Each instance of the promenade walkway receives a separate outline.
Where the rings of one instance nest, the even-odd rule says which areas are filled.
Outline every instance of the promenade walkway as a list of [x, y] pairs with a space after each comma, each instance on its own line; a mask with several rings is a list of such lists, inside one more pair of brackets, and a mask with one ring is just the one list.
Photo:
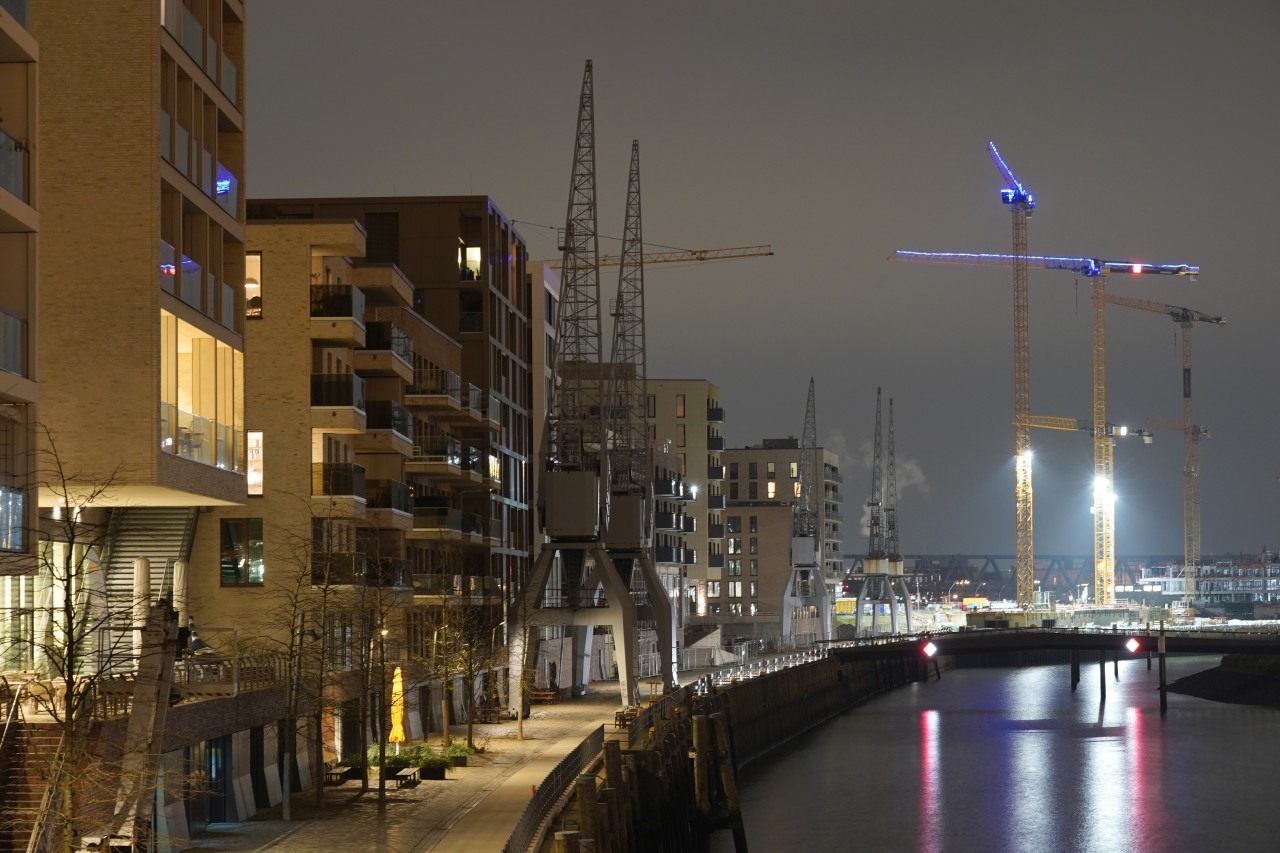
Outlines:
[[[516, 739], [516, 721], [475, 725], [475, 741], [485, 752], [470, 759], [468, 767], [452, 769], [445, 781], [424, 781], [413, 788], [387, 789], [385, 814], [378, 813], [376, 786], [363, 794], [355, 780], [326, 788], [326, 806], [319, 811], [314, 807], [312, 790], [295, 794], [291, 804], [293, 821], [281, 821], [278, 806], [242, 823], [211, 824], [208, 831], [196, 837], [185, 850], [207, 853], [312, 853], [316, 851], [377, 851], [381, 853], [482, 853], [501, 850], [531, 796], [531, 791], [559, 761], [600, 725], [606, 726], [606, 736], [624, 734], [613, 727], [614, 714], [620, 703], [617, 682], [597, 682], [589, 688], [586, 696], [547, 705], [533, 705], [530, 718], [524, 721], [524, 741]], [[465, 740], [465, 727], [454, 727], [450, 733]]]

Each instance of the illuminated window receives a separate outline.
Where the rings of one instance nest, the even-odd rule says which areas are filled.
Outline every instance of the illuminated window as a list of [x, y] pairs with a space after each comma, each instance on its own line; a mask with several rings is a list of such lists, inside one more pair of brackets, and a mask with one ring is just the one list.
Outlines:
[[749, 516], [749, 527], [748, 532], [753, 533], [758, 533], [758, 516]]
[[758, 615], [759, 611], [758, 608], [758, 604], [755, 602], [751, 602], [748, 611], [749, 615], [754, 616]]
[[793, 479], [798, 478], [798, 462], [792, 462], [789, 467], [790, 471], [789, 476]]
[[776, 463], [771, 461], [767, 463], [767, 479], [771, 480], [775, 479], [776, 475]]
[[246, 466], [247, 494], [252, 495], [262, 495], [264, 482], [263, 453], [263, 431], [250, 431], [246, 432], [247, 455]]
[[749, 553], [754, 554], [758, 554], [758, 539], [755, 537], [751, 537], [749, 540]]
[[160, 356], [160, 446], [162, 450], [193, 461], [239, 472], [244, 465], [243, 404], [243, 353], [165, 311], [161, 311]]
[[742, 539], [732, 537], [728, 539], [728, 554], [742, 554]]
[[460, 280], [467, 281], [481, 280], [481, 248], [477, 246], [460, 246], [458, 250], [458, 260], [460, 276]]
[[742, 616], [742, 604], [737, 602], [731, 602], [729, 605], [729, 609], [730, 615], [738, 616]]
[[758, 597], [758, 581], [749, 581], [749, 591], [750, 597]]
[[767, 483], [767, 499], [776, 499], [776, 482], [771, 481]]
[[239, 519], [223, 519], [221, 525], [221, 546], [220, 573], [222, 585], [261, 585], [264, 581], [263, 538], [263, 520], [259, 518], [243, 518]]
[[718, 598], [721, 594], [721, 581], [707, 581], [707, 592], [708, 598]]
[[727, 560], [727, 574], [732, 577], [735, 576], [741, 576], [742, 572], [742, 560], [739, 558], [731, 558]]
[[731, 598], [742, 598], [742, 581], [730, 581], [728, 584], [728, 596]]
[[262, 317], [261, 266], [262, 257], [260, 252], [247, 252], [245, 256], [246, 273], [245, 282], [246, 318], [258, 318]]
[[794, 497], [799, 498], [801, 494], [801, 486], [798, 480], [793, 485], [793, 491]]
[[675, 416], [679, 418], [685, 417], [686, 401], [686, 395], [682, 394], [675, 395]]
[[758, 576], [758, 559], [749, 559], [749, 572], [751, 576]]

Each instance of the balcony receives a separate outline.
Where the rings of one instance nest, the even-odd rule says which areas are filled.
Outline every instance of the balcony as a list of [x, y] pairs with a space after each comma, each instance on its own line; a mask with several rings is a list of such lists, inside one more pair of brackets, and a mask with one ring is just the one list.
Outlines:
[[25, 550], [25, 533], [26, 492], [0, 483], [0, 551], [19, 552]]
[[407, 483], [396, 480], [371, 479], [366, 481], [367, 519], [374, 527], [406, 531], [412, 528], [413, 505], [411, 488]]
[[413, 588], [416, 596], [425, 596], [466, 599], [472, 603], [482, 603], [487, 600], [491, 602], [500, 600], [502, 595], [501, 586], [497, 578], [485, 576], [424, 573], [413, 574]]
[[0, 130], [0, 187], [25, 203], [29, 203], [29, 162], [27, 145]]
[[841, 474], [836, 470], [829, 468], [824, 468], [824, 481], [827, 482], [840, 484], [844, 482]]
[[364, 322], [365, 300], [363, 292], [353, 285], [333, 284], [311, 287], [310, 300], [310, 337], [313, 341], [341, 346], [364, 347], [366, 342], [366, 330]]
[[683, 522], [682, 529], [685, 534], [697, 533], [697, 520], [696, 516], [688, 515], [683, 516]]
[[224, 52], [220, 52], [220, 64], [219, 87], [232, 103], [233, 105], [237, 104], [237, 85], [239, 72], [237, 67]]
[[311, 554], [312, 584], [316, 586], [335, 585], [392, 588], [406, 588], [409, 584], [408, 564], [406, 560], [395, 558], [372, 558], [362, 553], [348, 552], [327, 552]]
[[723, 436], [716, 435], [707, 437], [707, 450], [710, 452], [715, 452], [724, 451], [726, 447], [726, 443]]
[[366, 430], [366, 406], [364, 380], [355, 374], [312, 374], [311, 379], [311, 429], [325, 432], [347, 434], [360, 434]]
[[683, 549], [683, 561], [684, 565], [689, 566], [695, 565], [698, 563], [697, 556], [697, 551], [694, 549], [687, 548]]
[[228, 470], [239, 471], [241, 466], [243, 432], [209, 418], [199, 416], [168, 403], [160, 403], [160, 445], [162, 450], [192, 461]]
[[365, 376], [397, 377], [410, 384], [414, 377], [413, 363], [414, 351], [412, 340], [396, 323], [388, 321], [374, 321], [366, 324], [366, 340], [363, 348], [353, 352], [353, 363], [355, 371]]
[[722, 524], [712, 524], [708, 525], [707, 535], [709, 539], [722, 539], [726, 538], [726, 525]]
[[435, 367], [417, 368], [410, 385], [405, 391], [405, 404], [413, 408], [419, 408], [433, 412], [438, 416], [460, 413], [462, 409], [461, 392], [461, 380], [457, 373]]
[[0, 370], [21, 377], [27, 378], [27, 321], [0, 309]]
[[707, 416], [706, 418], [709, 423], [723, 423], [725, 419], [724, 411], [723, 407], [711, 407], [709, 406], [707, 410]]
[[234, 218], [238, 218], [239, 200], [239, 182], [237, 176], [219, 161], [216, 165], [216, 176], [212, 187], [213, 191], [212, 196], [216, 204], [230, 216]]
[[671, 532], [683, 530], [683, 517], [680, 513], [660, 511], [654, 513], [654, 527], [655, 531], [664, 532]]
[[485, 418], [488, 428], [494, 430], [500, 430], [502, 426], [502, 404], [497, 395], [491, 394], [486, 398], [485, 411]]
[[724, 466], [709, 466], [707, 477], [708, 481], [723, 481], [725, 472]]
[[436, 505], [435, 499], [426, 499], [430, 503], [423, 503], [413, 506], [413, 524], [411, 530], [407, 532], [406, 538], [421, 540], [462, 541], [462, 514], [459, 509]]
[[406, 464], [406, 472], [430, 477], [434, 479], [454, 482], [469, 481], [469, 476], [462, 474], [462, 444], [455, 438], [438, 436], [420, 436], [415, 443], [409, 460]]
[[366, 514], [366, 469], [361, 465], [354, 463], [313, 463], [311, 489], [313, 507], [324, 516], [338, 518], [364, 518]]
[[709, 494], [706, 496], [708, 509], [713, 511], [726, 509], [726, 497], [721, 494]]
[[715, 569], [724, 569], [726, 564], [726, 556], [721, 553], [708, 554], [707, 562], [708, 568]]
[[683, 564], [683, 559], [684, 549], [679, 547], [664, 545], [657, 545], [653, 547], [653, 558], [655, 563], [670, 565], [679, 565]]
[[655, 497], [676, 500], [688, 500], [690, 496], [686, 493], [683, 481], [675, 478], [657, 478], [654, 482], [654, 493]]
[[374, 400], [367, 403], [366, 433], [356, 436], [355, 446], [357, 453], [394, 453], [409, 458], [414, 453], [413, 434], [413, 417], [409, 411], [394, 401], [382, 400]]
[[28, 0], [0, 0], [0, 7], [6, 11], [24, 28], [28, 28]]

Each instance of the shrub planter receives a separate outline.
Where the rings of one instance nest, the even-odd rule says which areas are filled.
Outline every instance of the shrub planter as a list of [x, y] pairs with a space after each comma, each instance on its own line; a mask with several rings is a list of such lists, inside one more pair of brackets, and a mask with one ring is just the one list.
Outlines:
[[423, 766], [419, 768], [419, 778], [423, 780], [444, 780], [447, 768], [445, 767]]

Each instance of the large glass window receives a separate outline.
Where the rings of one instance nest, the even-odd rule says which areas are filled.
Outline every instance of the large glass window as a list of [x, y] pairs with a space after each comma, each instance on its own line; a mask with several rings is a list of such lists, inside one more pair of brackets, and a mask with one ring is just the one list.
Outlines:
[[246, 271], [245, 282], [246, 317], [259, 319], [262, 315], [262, 291], [261, 287], [262, 275], [262, 257], [260, 252], [247, 252], [245, 256]]
[[163, 310], [161, 316], [161, 449], [191, 460], [235, 471], [243, 471], [243, 353]]
[[731, 534], [736, 534], [741, 532], [741, 516], [727, 516], [727, 532]]
[[775, 499], [777, 494], [776, 489], [776, 481], [767, 481], [767, 498], [771, 500]]
[[220, 573], [222, 585], [247, 585], [262, 584], [264, 579], [263, 536], [263, 520], [259, 517], [238, 519], [223, 519], [221, 527], [221, 548]]
[[246, 466], [247, 494], [252, 495], [262, 495], [264, 486], [263, 432], [259, 430], [252, 430], [247, 432], [247, 452]]

